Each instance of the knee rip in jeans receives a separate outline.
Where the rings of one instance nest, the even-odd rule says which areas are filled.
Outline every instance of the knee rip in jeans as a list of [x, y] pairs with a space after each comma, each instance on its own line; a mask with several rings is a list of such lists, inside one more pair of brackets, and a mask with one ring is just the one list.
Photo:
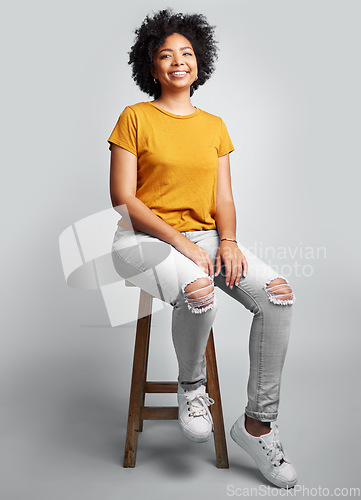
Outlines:
[[214, 286], [212, 278], [198, 278], [182, 286], [182, 290], [187, 304], [192, 313], [199, 314], [205, 312], [210, 309], [214, 309], [215, 299], [215, 295]]
[[293, 293], [288, 281], [283, 277], [278, 276], [268, 281], [263, 287], [272, 303], [280, 305], [284, 305], [293, 304], [296, 298]]

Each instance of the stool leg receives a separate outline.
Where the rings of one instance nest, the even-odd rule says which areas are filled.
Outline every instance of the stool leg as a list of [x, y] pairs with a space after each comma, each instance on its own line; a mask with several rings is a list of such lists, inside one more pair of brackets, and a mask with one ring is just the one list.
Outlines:
[[[143, 389], [143, 394], [141, 404], [141, 409], [140, 414], [141, 415], [144, 408], [146, 393], [145, 388], [147, 380], [148, 361], [149, 355], [150, 336], [151, 320], [151, 313], [150, 315], [146, 317], [149, 318], [148, 332], [146, 340], [145, 354], [144, 367]], [[143, 420], [140, 415], [138, 431], [140, 432], [144, 431], [143, 430]]]
[[213, 327], [211, 329], [206, 350], [206, 356], [207, 390], [209, 394], [216, 402], [210, 407], [213, 420], [215, 449], [216, 451], [216, 460], [217, 468], [229, 468], [228, 456], [227, 449], [222, 408], [221, 397], [218, 375], [214, 342], [213, 331]]
[[129, 406], [127, 429], [123, 467], [127, 468], [135, 466], [137, 449], [139, 427], [141, 419], [141, 409], [144, 402], [144, 388], [145, 372], [147, 361], [147, 357], [151, 319], [152, 304], [153, 300], [152, 296], [140, 289], [139, 308], [133, 360], [133, 366]]

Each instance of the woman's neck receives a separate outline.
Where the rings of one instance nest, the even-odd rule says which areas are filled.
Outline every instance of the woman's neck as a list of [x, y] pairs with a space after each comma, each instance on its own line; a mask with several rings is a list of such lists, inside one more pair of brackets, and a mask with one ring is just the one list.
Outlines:
[[184, 93], [173, 94], [162, 93], [161, 97], [153, 101], [154, 104], [171, 113], [181, 115], [186, 115], [195, 112], [196, 108], [192, 104], [190, 99], [189, 90], [186, 94]]

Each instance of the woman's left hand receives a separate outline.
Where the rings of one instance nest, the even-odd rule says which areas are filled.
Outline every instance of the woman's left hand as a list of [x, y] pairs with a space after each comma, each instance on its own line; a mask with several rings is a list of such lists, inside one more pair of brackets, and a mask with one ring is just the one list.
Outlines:
[[220, 243], [216, 257], [216, 265], [215, 276], [219, 275], [221, 270], [222, 260], [225, 266], [225, 273], [226, 285], [232, 289], [234, 285], [238, 285], [242, 275], [242, 269], [243, 271], [243, 276], [246, 277], [248, 269], [248, 264], [245, 257], [235, 242], [225, 240]]

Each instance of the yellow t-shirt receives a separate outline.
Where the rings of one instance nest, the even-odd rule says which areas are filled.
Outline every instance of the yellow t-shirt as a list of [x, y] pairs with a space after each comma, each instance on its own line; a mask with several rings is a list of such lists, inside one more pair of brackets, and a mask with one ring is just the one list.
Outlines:
[[180, 232], [209, 229], [216, 229], [215, 219], [217, 176], [219, 162], [218, 158], [234, 150], [232, 143], [225, 125], [221, 118], [197, 108], [194, 113], [183, 116], [173, 114], [158, 107], [150, 102], [141, 102], [134, 105], [127, 106], [121, 114], [108, 140], [110, 150], [113, 143], [133, 153], [138, 159], [137, 185], [136, 196], [157, 215]]

